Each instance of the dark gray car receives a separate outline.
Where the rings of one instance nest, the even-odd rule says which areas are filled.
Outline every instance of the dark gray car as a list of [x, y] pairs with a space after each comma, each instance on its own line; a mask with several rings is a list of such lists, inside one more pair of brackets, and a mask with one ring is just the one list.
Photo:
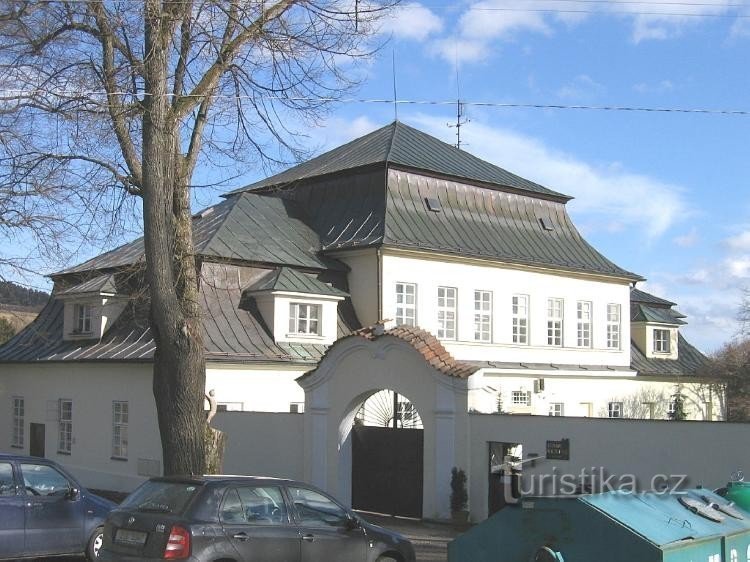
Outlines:
[[96, 558], [101, 541], [104, 518], [115, 504], [86, 490], [63, 467], [47, 459], [17, 455], [0, 454], [0, 560], [10, 560], [57, 555], [85, 555], [91, 560]]
[[137, 489], [107, 518], [100, 560], [130, 562], [168, 559], [209, 562], [414, 562], [414, 549], [409, 541], [396, 533], [366, 522], [323, 492], [309, 485], [295, 481], [269, 478], [233, 476], [203, 476], [158, 478], [151, 479]]

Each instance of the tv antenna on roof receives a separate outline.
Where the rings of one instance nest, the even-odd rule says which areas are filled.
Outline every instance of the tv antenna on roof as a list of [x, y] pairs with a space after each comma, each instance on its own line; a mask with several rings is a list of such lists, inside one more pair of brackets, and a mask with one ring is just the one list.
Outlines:
[[457, 140], [455, 147], [460, 150], [461, 148], [461, 127], [470, 122], [470, 119], [465, 116], [465, 103], [461, 101], [458, 59], [458, 48], [456, 44], [455, 66], [456, 70], [456, 87], [457, 91], [456, 110], [456, 124], [447, 123], [448, 128], [455, 128]]

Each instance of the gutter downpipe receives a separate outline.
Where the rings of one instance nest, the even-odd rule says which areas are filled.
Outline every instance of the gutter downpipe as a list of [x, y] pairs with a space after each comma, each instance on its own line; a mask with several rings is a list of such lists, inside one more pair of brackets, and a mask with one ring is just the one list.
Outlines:
[[381, 322], [383, 318], [382, 303], [382, 249], [379, 245], [376, 250], [377, 270], [377, 322]]

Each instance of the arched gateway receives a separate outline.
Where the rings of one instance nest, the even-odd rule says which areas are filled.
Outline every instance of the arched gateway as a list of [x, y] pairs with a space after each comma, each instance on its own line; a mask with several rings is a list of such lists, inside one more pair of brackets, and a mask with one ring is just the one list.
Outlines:
[[[433, 335], [418, 328], [401, 326], [387, 331], [376, 325], [343, 338], [332, 345], [315, 370], [297, 380], [305, 391], [305, 476], [307, 480], [333, 493], [347, 503], [352, 503], [352, 447], [355, 419], [367, 399], [385, 389], [408, 399], [411, 405], [408, 409], [418, 413], [423, 428], [421, 516], [432, 518], [449, 517], [450, 473], [453, 466], [468, 468], [468, 379], [478, 368], [453, 359]], [[388, 481], [373, 482], [373, 486], [388, 486]]]

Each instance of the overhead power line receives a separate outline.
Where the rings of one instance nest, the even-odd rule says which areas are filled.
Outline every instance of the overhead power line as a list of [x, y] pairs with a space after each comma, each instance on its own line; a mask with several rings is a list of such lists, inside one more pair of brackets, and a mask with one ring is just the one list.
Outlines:
[[[609, 9], [570, 9], [551, 7], [546, 8], [517, 6], [513, 7], [498, 7], [483, 5], [471, 5], [462, 7], [464, 11], [499, 12], [521, 12], [542, 13], [640, 15], [666, 17], [719, 18], [750, 18], [750, 12], [744, 13], [736, 11], [745, 9], [750, 11], [750, 5], [743, 3], [715, 4], [706, 2], [673, 2], [654, 0], [524, 0], [530, 3], [556, 3], [564, 5], [571, 5], [580, 4], [594, 6], [642, 6], [646, 7], [655, 6], [682, 8], [707, 8], [707, 11], [699, 12], [655, 10], [649, 11], [634, 9], [613, 10]], [[394, 10], [405, 10], [423, 7], [435, 9], [455, 8], [456, 4], [430, 3], [425, 2], [399, 5], [395, 6]], [[143, 5], [143, 0], [115, 0], [119, 4]], [[86, 4], [93, 0], [64, 0], [70, 4]], [[245, 5], [264, 5], [264, 0], [247, 0]], [[40, 3], [53, 4], [61, 0], [35, 0]], [[341, 14], [356, 15], [353, 9], [350, 13], [342, 10]], [[188, 3], [192, 3], [194, 0], [181, 0]], [[727, 13], [728, 9], [734, 13]], [[711, 13], [710, 8], [716, 11]], [[182, 1], [172, 0], [177, 3]]]
[[[532, 109], [576, 110], [663, 113], [724, 115], [729, 116], [750, 116], [750, 110], [740, 109], [713, 108], [657, 107], [618, 105], [597, 105], [538, 103], [506, 102], [477, 101], [461, 100], [461, 105], [474, 107]], [[412, 105], [433, 106], [455, 106], [457, 100], [436, 100], [372, 98], [294, 97], [238, 95], [214, 95], [213, 99], [225, 99], [238, 100], [247, 99], [268, 101], [324, 103]], [[100, 97], [104, 99], [110, 96], [117, 96], [131, 98], [152, 96], [154, 94], [122, 92], [107, 93], [100, 91], [50, 91], [0, 90], [0, 101], [8, 102], [38, 96], [68, 98]], [[203, 96], [187, 94], [179, 97], [189, 97], [202, 98]], [[174, 98], [174, 94], [166, 93], [165, 97]]]

